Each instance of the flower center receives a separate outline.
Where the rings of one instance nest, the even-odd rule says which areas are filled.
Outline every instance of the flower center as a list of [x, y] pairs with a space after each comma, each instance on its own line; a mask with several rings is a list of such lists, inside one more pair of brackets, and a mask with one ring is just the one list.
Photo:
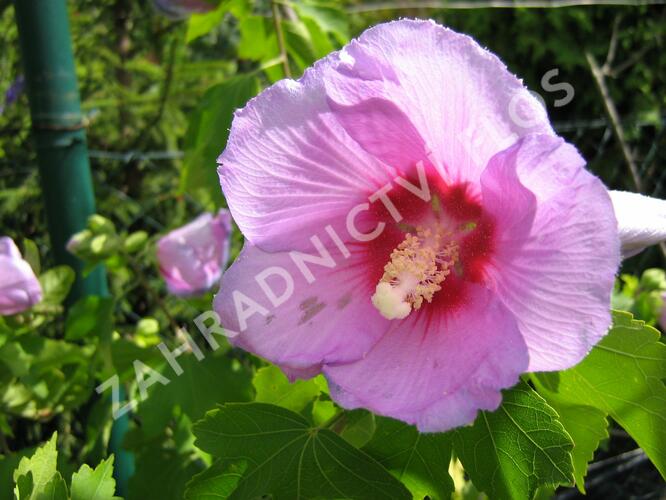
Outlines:
[[424, 301], [430, 303], [435, 293], [441, 289], [441, 284], [451, 272], [451, 268], [459, 261], [459, 246], [452, 233], [439, 227], [434, 230], [417, 226], [415, 234], [408, 233], [404, 240], [392, 251], [389, 261], [384, 268], [384, 272], [371, 299], [373, 304], [386, 319], [402, 319], [408, 316], [412, 310], [420, 309]]

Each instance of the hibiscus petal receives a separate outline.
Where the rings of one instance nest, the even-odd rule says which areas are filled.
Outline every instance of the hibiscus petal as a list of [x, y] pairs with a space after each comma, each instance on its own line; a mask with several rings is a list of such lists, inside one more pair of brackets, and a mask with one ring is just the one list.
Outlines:
[[283, 80], [263, 92], [235, 115], [226, 149], [218, 159], [220, 181], [234, 219], [248, 241], [268, 251], [288, 250], [303, 244], [327, 221], [344, 218], [349, 210], [396, 176], [395, 172], [372, 157], [350, 138], [329, 109], [322, 81], [324, 69], [337, 61], [337, 52], [319, 62], [298, 81]]
[[[405, 126], [401, 144], [414, 146], [412, 124], [424, 140], [437, 165], [449, 181], [476, 181], [490, 157], [528, 133], [553, 133], [543, 107], [497, 57], [482, 48], [470, 37], [453, 32], [431, 21], [402, 20], [379, 25], [364, 32], [361, 37], [342, 49], [338, 63], [326, 68], [324, 78], [330, 100], [339, 105], [363, 108], [371, 100], [389, 102], [398, 107], [408, 119], [410, 125]], [[373, 147], [384, 134], [386, 117], [377, 113], [365, 119], [364, 124], [346, 120], [344, 114], [351, 112], [344, 108], [335, 108], [348, 132], [369, 151], [378, 153]]]
[[647, 247], [666, 240], [666, 200], [658, 199], [635, 193], [618, 191], [609, 191], [617, 220], [623, 259], [636, 255]]
[[[483, 206], [501, 225], [509, 219], [518, 217], [516, 209], [507, 211], [506, 206], [527, 188], [536, 198], [536, 212], [534, 204], [524, 203], [525, 217], [533, 219], [529, 232], [506, 232], [499, 241], [491, 276], [498, 294], [504, 303], [518, 318], [518, 324], [529, 350], [529, 371], [558, 370], [569, 368], [579, 362], [606, 333], [610, 323], [610, 296], [619, 262], [619, 242], [613, 208], [607, 191], [601, 181], [584, 169], [585, 163], [574, 147], [553, 136], [537, 135], [524, 138], [515, 146], [493, 157], [482, 177]], [[509, 176], [504, 173], [513, 168], [518, 176]], [[491, 181], [495, 175], [503, 175], [502, 180]]]
[[14, 242], [11, 238], [4, 236], [6, 237], [0, 237], [0, 256], [4, 256], [13, 260], [21, 260], [22, 258], [21, 254], [18, 248]]
[[347, 364], [323, 367], [334, 400], [348, 409], [360, 407], [416, 425], [423, 432], [441, 432], [473, 421], [478, 410], [495, 410], [501, 402], [501, 390], [514, 385], [527, 366], [527, 351], [514, 317], [493, 293], [479, 286], [471, 286], [468, 305], [462, 313], [443, 317], [414, 315], [394, 324], [363, 360]]
[[[496, 251], [503, 252], [515, 251], [515, 245], [521, 245], [531, 230], [537, 207], [536, 196], [520, 182], [516, 166], [517, 162], [537, 162], [548, 152], [536, 148], [532, 149], [523, 146], [523, 141], [518, 141], [515, 145], [493, 157], [481, 176], [480, 182], [482, 187], [484, 209], [494, 216], [495, 232], [498, 242]], [[533, 156], [526, 160], [528, 154]]]
[[231, 220], [229, 212], [222, 208], [215, 217], [210, 213], [202, 214], [188, 224], [170, 232], [159, 240], [157, 247], [157, 255], [160, 271], [164, 278], [170, 292], [176, 295], [186, 296], [205, 292], [218, 282], [228, 259], [231, 233]]
[[[366, 266], [365, 255], [352, 253], [346, 260], [335, 249], [329, 249], [336, 265], [333, 269], [310, 263], [306, 264], [315, 280], [310, 284], [287, 252], [267, 253], [247, 242], [239, 257], [223, 276], [219, 293], [215, 296], [214, 307], [221, 318], [221, 324], [228, 330], [240, 333], [230, 340], [237, 345], [282, 366], [294, 377], [311, 376], [318, 371], [315, 367], [324, 362], [348, 362], [361, 358], [389, 327], [390, 322], [382, 317], [372, 305], [370, 298], [374, 290], [363, 273]], [[276, 306], [256, 279], [266, 272], [264, 283], [274, 295]], [[287, 295], [289, 276], [293, 282], [293, 292]], [[317, 251], [313, 249], [309, 253], [316, 256]], [[283, 295], [289, 298], [280, 303]]]
[[39, 282], [28, 262], [22, 259], [21, 254], [12, 239], [3, 236], [0, 240], [0, 315], [13, 315], [28, 309], [42, 299], [42, 290]]
[[367, 151], [385, 163], [403, 172], [408, 171], [421, 160], [424, 164], [429, 161], [429, 153], [424, 142], [419, 133], [406, 115], [392, 102], [382, 99], [371, 98], [355, 105], [345, 106], [330, 101], [331, 107], [347, 132]]

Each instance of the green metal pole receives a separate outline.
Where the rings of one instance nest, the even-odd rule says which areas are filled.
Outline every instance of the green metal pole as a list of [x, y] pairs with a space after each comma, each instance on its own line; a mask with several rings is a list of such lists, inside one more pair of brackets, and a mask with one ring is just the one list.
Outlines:
[[65, 246], [71, 235], [85, 228], [88, 216], [96, 212], [87, 152], [86, 137], [80, 106], [78, 89], [70, 38], [66, 4], [65, 0], [15, 0], [15, 8], [31, 111], [33, 135], [37, 150], [40, 175], [49, 232], [56, 262], [71, 266], [77, 273], [77, 280], [72, 290], [70, 301], [89, 294], [99, 295], [107, 293], [105, 273], [101, 267], [96, 269], [85, 278], [81, 276], [82, 262], [67, 252]]
[[[82, 276], [83, 263], [66, 251], [65, 246], [71, 235], [85, 228], [88, 216], [96, 212], [85, 132], [72, 50], [66, 0], [15, 0], [14, 3], [31, 112], [33, 137], [36, 145], [41, 183], [51, 243], [56, 262], [70, 266], [76, 271], [77, 277], [69, 298], [70, 302], [88, 295], [108, 295], [105, 271], [100, 265], [86, 277]], [[126, 495], [127, 481], [134, 468], [133, 457], [119, 446], [128, 423], [126, 417], [114, 423], [111, 451], [116, 455], [115, 475], [119, 494]]]

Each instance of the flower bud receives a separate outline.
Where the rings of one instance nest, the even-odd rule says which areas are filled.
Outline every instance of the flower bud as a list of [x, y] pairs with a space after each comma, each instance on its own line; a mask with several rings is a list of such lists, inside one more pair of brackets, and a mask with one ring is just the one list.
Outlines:
[[1, 237], [0, 242], [0, 315], [12, 315], [27, 310], [42, 299], [42, 288], [30, 265], [24, 260], [12, 239], [8, 237]]

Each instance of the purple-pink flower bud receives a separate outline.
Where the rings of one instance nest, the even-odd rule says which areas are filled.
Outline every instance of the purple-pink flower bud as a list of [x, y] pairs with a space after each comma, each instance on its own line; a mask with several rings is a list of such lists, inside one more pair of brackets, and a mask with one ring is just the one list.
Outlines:
[[42, 288], [29, 263], [23, 259], [13, 240], [8, 237], [0, 237], [0, 315], [13, 315], [27, 310], [42, 299]]
[[158, 241], [157, 255], [160, 271], [166, 282], [169, 291], [175, 295], [186, 296], [202, 293], [208, 290], [218, 282], [228, 260], [231, 231], [231, 220], [229, 212], [222, 208], [215, 217], [209, 213], [204, 213], [186, 225], [169, 233]]

